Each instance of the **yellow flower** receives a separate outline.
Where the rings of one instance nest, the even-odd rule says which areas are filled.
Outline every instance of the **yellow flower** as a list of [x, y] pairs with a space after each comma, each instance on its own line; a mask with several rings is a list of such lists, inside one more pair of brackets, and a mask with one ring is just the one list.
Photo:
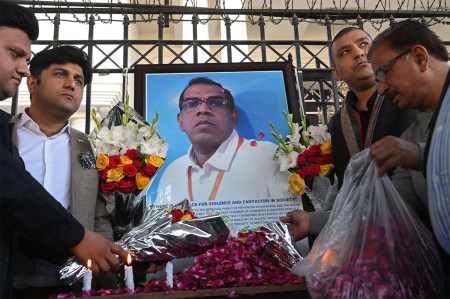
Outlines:
[[118, 166], [118, 167], [113, 169], [109, 169], [107, 173], [107, 182], [111, 182], [114, 181], [118, 182], [124, 178], [123, 170], [123, 166]]
[[320, 148], [321, 148], [321, 152], [320, 155], [323, 156], [326, 154], [331, 154], [332, 152], [332, 146], [331, 142], [325, 142], [327, 143], [323, 143]]
[[290, 175], [289, 176], [287, 179], [289, 183], [289, 187], [288, 191], [292, 193], [297, 195], [301, 195], [304, 194], [305, 190], [305, 181], [296, 173], [294, 173]]
[[150, 180], [150, 178], [145, 176], [140, 173], [138, 173], [137, 172], [135, 182], [136, 180], [136, 186], [137, 186], [139, 190], [141, 190], [149, 186]]
[[320, 165], [320, 167], [319, 176], [323, 177], [329, 174], [329, 173], [334, 167], [334, 165], [332, 164], [327, 164], [323, 165]]
[[96, 162], [96, 167], [100, 170], [104, 170], [107, 166], [108, 168], [109, 163], [109, 159], [106, 155], [102, 154], [100, 154]]
[[123, 165], [130, 164], [134, 163], [133, 162], [132, 159], [131, 159], [127, 156], [122, 156], [120, 157]]
[[187, 215], [182, 216], [180, 220], [181, 221], [193, 219], [191, 218], [193, 217], [189, 214], [185, 214]]
[[163, 165], [165, 161], [161, 157], [152, 155], [152, 156], [146, 158], [145, 161], [146, 164], [150, 164], [158, 168], [162, 166]]

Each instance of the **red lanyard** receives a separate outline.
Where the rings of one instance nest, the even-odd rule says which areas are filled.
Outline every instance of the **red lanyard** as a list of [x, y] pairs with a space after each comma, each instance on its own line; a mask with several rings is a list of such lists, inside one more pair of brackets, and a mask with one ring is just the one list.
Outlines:
[[[218, 174], [215, 182], [208, 200], [214, 200], [216, 195], [225, 171], [224, 170], [220, 170]], [[192, 170], [192, 166], [189, 166], [188, 171], [188, 186], [189, 198], [191, 202], [195, 200], [194, 199], [192, 193], [192, 173], [191, 175]], [[239, 148], [243, 144], [244, 140], [242, 137], [239, 137], [238, 146], [237, 144], [236, 152]]]

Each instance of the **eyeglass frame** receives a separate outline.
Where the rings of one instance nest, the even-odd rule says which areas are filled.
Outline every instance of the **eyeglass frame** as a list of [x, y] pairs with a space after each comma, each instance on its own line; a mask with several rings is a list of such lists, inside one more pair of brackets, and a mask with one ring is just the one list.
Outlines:
[[[229, 104], [230, 102], [228, 99], [220, 97], [210, 97], [209, 99], [203, 100], [196, 98], [188, 98], [181, 101], [180, 106], [183, 108], [180, 110], [184, 110], [193, 111], [199, 109], [203, 102], [205, 102], [210, 109], [218, 109], [229, 108]], [[189, 100], [195, 100], [200, 102], [200, 103], [197, 107], [193, 108], [191, 108], [183, 107], [183, 102], [185, 102]], [[225, 101], [224, 105], [221, 107], [211, 107], [211, 105], [207, 102], [211, 100], [220, 100]]]
[[380, 82], [385, 82], [386, 76], [386, 72], [385, 74], [384, 69], [390, 65], [391, 65], [401, 57], [407, 54], [412, 51], [412, 49], [408, 49], [410, 50], [405, 51], [398, 55], [393, 58], [386, 63], [378, 69], [375, 73], [375, 82], [377, 86], [379, 83]]

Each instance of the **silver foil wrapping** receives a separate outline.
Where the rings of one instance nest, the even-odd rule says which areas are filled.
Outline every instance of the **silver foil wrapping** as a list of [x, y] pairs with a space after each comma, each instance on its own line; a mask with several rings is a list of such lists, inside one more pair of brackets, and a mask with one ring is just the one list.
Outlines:
[[[154, 209], [153, 205], [149, 205], [146, 210], [142, 218], [141, 224], [127, 233], [116, 243], [125, 250], [130, 253], [132, 260], [132, 265], [137, 267], [142, 266], [141, 270], [145, 270], [151, 261], [169, 260], [199, 255], [215, 245], [221, 245], [226, 243], [229, 234], [229, 230], [220, 215], [216, 215], [181, 221], [172, 224], [172, 214], [164, 209]], [[67, 285], [71, 285], [76, 281], [84, 276], [86, 269], [75, 257], [71, 257], [59, 270], [59, 277]], [[184, 200], [172, 208], [181, 209], [188, 209], [193, 212], [188, 200]]]
[[269, 223], [259, 228], [261, 229], [259, 230], [265, 233], [266, 244], [265, 247], [267, 252], [272, 258], [276, 260], [279, 265], [288, 270], [291, 271], [293, 266], [301, 260], [304, 259], [303, 258], [297, 249], [294, 240], [290, 234], [288, 227], [285, 223], [279, 222]]

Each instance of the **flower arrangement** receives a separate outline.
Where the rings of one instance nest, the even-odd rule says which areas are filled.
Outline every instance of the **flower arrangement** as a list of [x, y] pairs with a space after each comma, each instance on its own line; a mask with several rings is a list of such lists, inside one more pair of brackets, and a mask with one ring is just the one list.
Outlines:
[[166, 211], [171, 213], [173, 218], [171, 224], [178, 222], [197, 218], [189, 209], [185, 209], [169, 208], [164, 207], [164, 208]]
[[95, 130], [89, 136], [94, 148], [96, 152], [96, 166], [98, 169], [101, 180], [101, 188], [103, 193], [111, 193], [117, 190], [118, 192], [129, 193], [133, 192], [138, 193], [149, 186], [151, 179], [163, 165], [167, 154], [168, 144], [157, 135], [156, 125], [159, 115], [157, 111], [151, 125], [142, 120], [130, 118], [130, 109], [128, 106], [129, 97], [127, 97], [121, 121], [121, 125], [102, 125], [93, 111], [92, 117], [96, 125]]
[[292, 174], [288, 177], [289, 187], [289, 192], [302, 196], [305, 192], [305, 187], [312, 188], [314, 178], [330, 176], [334, 167], [334, 163], [332, 154], [331, 137], [327, 131], [327, 127], [322, 124], [315, 126], [311, 125], [307, 127], [306, 122], [306, 118], [300, 109], [301, 120], [300, 124], [293, 122], [293, 116], [283, 111], [291, 133], [284, 138], [276, 130], [272, 123], [270, 123], [273, 130], [271, 133], [279, 142], [279, 147], [276, 152], [274, 159], [280, 164], [280, 171], [288, 171]]
[[149, 186], [152, 179], [163, 165], [167, 154], [168, 146], [164, 139], [158, 136], [156, 126], [159, 115], [157, 111], [152, 123], [148, 124], [138, 113], [129, 107], [129, 96], [127, 95], [125, 103], [118, 103], [100, 123], [94, 110], [91, 114], [96, 126], [89, 136], [96, 158], [95, 164], [99, 172], [100, 180], [101, 195], [105, 198], [107, 204], [106, 208], [110, 214], [114, 232], [114, 237], [117, 241], [122, 235], [133, 227], [133, 219], [139, 205]]

